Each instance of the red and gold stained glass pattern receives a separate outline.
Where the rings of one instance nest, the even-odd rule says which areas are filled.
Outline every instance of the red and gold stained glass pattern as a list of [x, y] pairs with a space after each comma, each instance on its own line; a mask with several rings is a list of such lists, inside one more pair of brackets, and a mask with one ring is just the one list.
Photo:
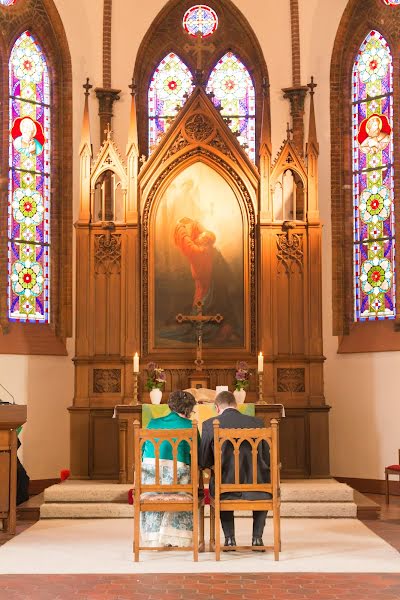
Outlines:
[[29, 31], [25, 31], [16, 41], [11, 53], [9, 63], [9, 116], [10, 122], [9, 167], [8, 244], [8, 264], [9, 276], [8, 313], [9, 319], [15, 321], [49, 323], [49, 305], [50, 217], [50, 93], [48, 69], [45, 57], [39, 45]]
[[392, 56], [387, 41], [376, 31], [371, 31], [362, 44], [353, 67], [352, 90], [353, 168], [354, 250], [354, 321], [378, 320], [394, 318], [396, 313], [395, 300], [395, 251], [394, 218], [393, 151], [393, 77]]
[[218, 17], [214, 10], [205, 5], [196, 5], [187, 10], [183, 18], [183, 26], [187, 33], [195, 37], [200, 34], [202, 38], [206, 37], [214, 33], [218, 26]]
[[175, 53], [170, 53], [162, 60], [156, 69], [151, 80], [148, 92], [149, 139], [149, 155], [158, 143], [161, 137], [173, 121], [180, 107], [182, 107], [193, 88], [192, 76], [189, 70], [179, 57]]
[[231, 130], [238, 135], [238, 140], [245, 149], [251, 160], [255, 162], [255, 89], [250, 74], [244, 65], [232, 52], [228, 52], [219, 61], [211, 73], [207, 86], [207, 93], [213, 92], [214, 96], [213, 101], [218, 107], [219, 103], [222, 107], [221, 115], [229, 119], [228, 123]]

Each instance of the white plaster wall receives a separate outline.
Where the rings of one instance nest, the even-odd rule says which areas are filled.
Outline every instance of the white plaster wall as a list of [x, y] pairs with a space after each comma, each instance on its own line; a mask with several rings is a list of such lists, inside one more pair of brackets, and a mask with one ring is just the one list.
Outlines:
[[[347, 0], [300, 0], [301, 52], [302, 85], [306, 84], [313, 74], [318, 85], [315, 98], [320, 149], [320, 204], [323, 223], [323, 302], [325, 369], [325, 389], [327, 401], [332, 407], [330, 423], [332, 474], [353, 477], [381, 478], [384, 465], [393, 461], [397, 455], [400, 405], [396, 398], [398, 353], [378, 354], [336, 355], [337, 339], [332, 336], [330, 191], [330, 125], [329, 84], [331, 55], [336, 32]], [[66, 409], [73, 397], [73, 369], [71, 361], [75, 341], [68, 340], [69, 356], [59, 358], [5, 356], [0, 360], [0, 381], [10, 389], [20, 403], [27, 403], [29, 419], [24, 431], [24, 461], [33, 479], [57, 476], [60, 468], [67, 466], [69, 461], [69, 417]], [[82, 85], [88, 75], [95, 87], [102, 85], [102, 0], [55, 0], [65, 28], [71, 52], [73, 76], [74, 214], [76, 219], [78, 207], [78, 179], [79, 173], [78, 152], [83, 100]], [[266, 59], [270, 78], [273, 153], [277, 152], [284, 138], [289, 117], [289, 104], [282, 97], [281, 88], [291, 86], [291, 64], [289, 0], [234, 0], [238, 7], [246, 16], [258, 37]], [[121, 99], [115, 106], [114, 132], [122, 152], [126, 145], [130, 100], [128, 85], [131, 79], [136, 55], [141, 40], [157, 13], [165, 3], [161, 0], [148, 0], [140, 3], [133, 0], [114, 0], [112, 33], [113, 41], [112, 86], [121, 90]], [[92, 94], [90, 106], [94, 152], [98, 149], [99, 133], [97, 102]]]

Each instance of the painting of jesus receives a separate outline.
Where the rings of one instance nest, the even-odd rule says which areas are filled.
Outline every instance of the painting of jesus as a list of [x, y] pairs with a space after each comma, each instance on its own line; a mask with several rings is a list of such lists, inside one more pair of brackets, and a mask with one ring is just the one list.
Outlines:
[[193, 347], [196, 341], [195, 325], [191, 323], [178, 324], [176, 320], [177, 314], [196, 315], [198, 302], [202, 302], [204, 315], [222, 314], [223, 319], [221, 323], [208, 322], [203, 327], [203, 346], [208, 347], [244, 347], [244, 224], [242, 210], [233, 190], [225, 179], [210, 167], [200, 162], [192, 165], [180, 173], [165, 190], [158, 204], [154, 227], [154, 253], [155, 329], [154, 336], [155, 346], [161, 348], [174, 348]]

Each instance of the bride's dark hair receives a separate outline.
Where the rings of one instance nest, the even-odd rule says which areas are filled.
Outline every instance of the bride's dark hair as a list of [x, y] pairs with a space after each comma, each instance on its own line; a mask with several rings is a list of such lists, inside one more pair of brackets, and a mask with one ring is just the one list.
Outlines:
[[196, 403], [194, 396], [189, 392], [179, 390], [170, 393], [168, 401], [168, 405], [171, 411], [184, 415], [187, 418], [189, 418], [191, 414]]

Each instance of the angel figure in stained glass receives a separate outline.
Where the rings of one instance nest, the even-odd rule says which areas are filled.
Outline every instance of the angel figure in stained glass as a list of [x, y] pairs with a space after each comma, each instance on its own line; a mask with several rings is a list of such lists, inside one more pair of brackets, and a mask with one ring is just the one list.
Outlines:
[[390, 140], [391, 127], [390, 126], [387, 117], [384, 115], [373, 114], [367, 119], [366, 119], [361, 123], [358, 135], [358, 141], [360, 145], [360, 150], [365, 154], [375, 154], [378, 152], [383, 150], [389, 144]]
[[20, 153], [26, 156], [42, 154], [44, 141], [44, 135], [40, 124], [29, 117], [15, 119], [11, 132], [14, 148]]

